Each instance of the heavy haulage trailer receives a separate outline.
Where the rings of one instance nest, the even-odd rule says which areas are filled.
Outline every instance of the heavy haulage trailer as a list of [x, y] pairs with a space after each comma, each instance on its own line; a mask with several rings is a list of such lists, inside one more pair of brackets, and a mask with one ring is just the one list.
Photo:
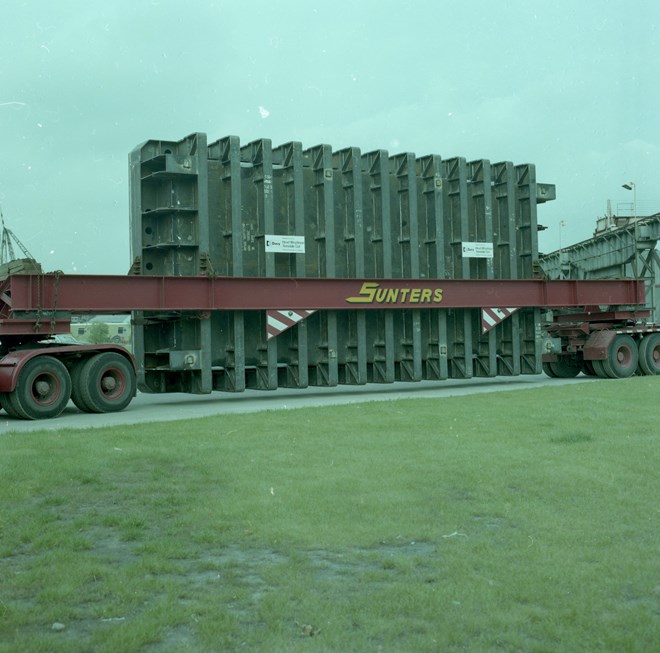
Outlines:
[[[660, 336], [657, 325], [660, 320], [660, 255], [656, 245], [660, 239], [660, 213], [648, 216], [609, 216], [599, 219], [597, 228], [592, 238], [543, 256], [540, 262], [547, 279], [598, 279], [630, 277], [643, 280], [645, 288], [645, 311], [623, 311], [602, 315], [556, 315], [553, 324], [546, 326], [547, 334], [555, 337], [554, 353], [545, 355], [544, 369], [551, 375], [574, 375], [580, 371], [601, 376], [625, 376], [636, 369], [642, 374], [657, 374], [660, 363]], [[601, 359], [604, 350], [617, 353]]]
[[[587, 309], [596, 306], [635, 305], [641, 298], [643, 283], [635, 281], [453, 280], [361, 280], [349, 279], [93, 276], [50, 274], [30, 275], [16, 274], [0, 283], [0, 337], [3, 344], [0, 361], [0, 404], [11, 416], [32, 419], [59, 415], [70, 399], [84, 412], [107, 412], [125, 409], [134, 396], [138, 377], [144, 390], [157, 392], [180, 391], [185, 378], [190, 393], [224, 389], [229, 371], [222, 366], [204, 364], [210, 353], [201, 349], [163, 350], [137, 361], [122, 347], [111, 345], [60, 345], [43, 341], [53, 334], [69, 333], [71, 313], [155, 312], [159, 321], [208, 323], [214, 313], [252, 313], [269, 315], [285, 329], [287, 321], [301, 331], [312, 312], [323, 312], [329, 316], [348, 311], [358, 320], [408, 314], [425, 323], [435, 314], [489, 308], [484, 314], [493, 312], [494, 305], [515, 309], [583, 307], [584, 315], [593, 316]], [[352, 361], [338, 354], [341, 343], [323, 343], [329, 350], [316, 385], [446, 378], [447, 351], [438, 332], [437, 347], [422, 351], [421, 329], [411, 338], [409, 355], [400, 359], [357, 354]], [[619, 335], [604, 321], [620, 315], [616, 311], [601, 315], [598, 328], [582, 339], [583, 360], [605, 366], [611, 376], [627, 376], [636, 371], [622, 359]], [[275, 388], [282, 385], [303, 387], [314, 383], [300, 366], [268, 364], [268, 347], [276, 351], [276, 339], [263, 330], [264, 364], [241, 369], [245, 387]], [[568, 363], [551, 363], [555, 377], [574, 375], [564, 372]], [[640, 343], [655, 343], [656, 354], [658, 333], [645, 333]], [[657, 355], [643, 370], [654, 375], [658, 371]], [[372, 348], [366, 329], [361, 348]], [[575, 348], [579, 335], [571, 331], [569, 341]], [[492, 339], [495, 334], [489, 330], [482, 337]]]
[[[179, 141], [147, 141], [131, 153], [131, 269], [128, 277], [51, 274], [12, 274], [0, 282], [0, 404], [11, 416], [31, 419], [57, 416], [71, 398], [83, 412], [121, 411], [137, 391], [201, 393], [291, 387], [326, 386], [538, 373], [544, 368], [555, 377], [573, 375], [582, 370], [620, 378], [638, 371], [657, 374], [660, 354], [657, 332], [644, 302], [644, 283], [634, 279], [574, 281], [538, 279], [537, 205], [554, 198], [554, 186], [537, 183], [534, 166], [406, 154], [390, 156], [384, 150], [363, 154], [357, 147], [334, 151], [326, 144], [304, 150], [299, 142], [273, 148], [267, 138], [243, 146], [233, 135], [208, 145], [205, 134], [195, 133]], [[61, 345], [46, 340], [52, 335], [69, 332], [71, 315], [132, 312], [134, 357], [117, 345]], [[633, 346], [618, 339], [620, 329], [634, 329]], [[556, 318], [548, 338], [543, 329], [548, 309]]]

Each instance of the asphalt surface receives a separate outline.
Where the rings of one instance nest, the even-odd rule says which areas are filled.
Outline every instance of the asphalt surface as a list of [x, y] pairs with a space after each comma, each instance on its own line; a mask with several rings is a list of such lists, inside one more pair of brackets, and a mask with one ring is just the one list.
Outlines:
[[512, 377], [478, 378], [465, 380], [427, 381], [412, 383], [398, 383], [383, 385], [372, 384], [364, 386], [339, 386], [331, 388], [281, 389], [271, 392], [248, 390], [238, 394], [216, 392], [209, 395], [167, 394], [138, 394], [126, 410], [117, 413], [95, 414], [82, 413], [71, 403], [60, 416], [54, 419], [29, 421], [10, 418], [4, 411], [0, 411], [0, 435], [9, 433], [59, 429], [89, 428], [197, 418], [212, 415], [323, 406], [371, 401], [385, 401], [406, 398], [437, 398], [565, 384], [592, 382], [599, 380], [581, 375], [574, 379], [552, 379], [542, 374]]

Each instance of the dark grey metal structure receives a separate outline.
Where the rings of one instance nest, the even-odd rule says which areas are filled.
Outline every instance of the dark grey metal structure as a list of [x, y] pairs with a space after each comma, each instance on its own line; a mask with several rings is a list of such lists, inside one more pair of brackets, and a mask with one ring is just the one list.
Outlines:
[[544, 272], [549, 279], [601, 279], [638, 278], [645, 279], [646, 305], [653, 310], [654, 316], [653, 321], [660, 324], [660, 254], [657, 249], [657, 244], [660, 239], [660, 213], [649, 216], [634, 218], [619, 218], [612, 216], [599, 220], [597, 231], [592, 238], [540, 257], [540, 261]]
[[[526, 279], [538, 272], [537, 204], [554, 199], [554, 186], [537, 182], [534, 165], [406, 154], [389, 155], [385, 150], [363, 153], [355, 146], [336, 151], [326, 144], [305, 149], [298, 141], [274, 147], [268, 138], [243, 145], [234, 135], [209, 143], [204, 133], [194, 133], [178, 141], [149, 140], [130, 154], [131, 240], [134, 273], [146, 275], [219, 275], [235, 277], [306, 277], [394, 279]], [[137, 380], [142, 390], [194, 392], [292, 387], [539, 373], [541, 369], [540, 309], [522, 309], [484, 335], [478, 309], [430, 310], [321, 310], [272, 340], [266, 338], [266, 311], [220, 311], [207, 314], [134, 314], [134, 349], [141, 366]], [[269, 236], [297, 236], [299, 248], [285, 253], [269, 249]], [[281, 309], [287, 309], [286, 297], [281, 297]]]

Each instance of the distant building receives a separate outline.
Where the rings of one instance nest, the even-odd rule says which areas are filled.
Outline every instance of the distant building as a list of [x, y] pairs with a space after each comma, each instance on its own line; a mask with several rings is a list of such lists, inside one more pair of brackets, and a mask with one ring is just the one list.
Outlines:
[[132, 352], [132, 340], [131, 315], [120, 315], [77, 316], [72, 319], [70, 332], [75, 339], [81, 342], [88, 342], [90, 329], [93, 325], [98, 323], [105, 324], [108, 328], [108, 342], [122, 345]]

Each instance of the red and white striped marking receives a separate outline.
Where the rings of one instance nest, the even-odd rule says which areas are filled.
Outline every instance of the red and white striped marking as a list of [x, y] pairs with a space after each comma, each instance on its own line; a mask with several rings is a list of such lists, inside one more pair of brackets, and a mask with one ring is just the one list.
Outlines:
[[519, 308], [482, 308], [482, 334], [486, 333], [514, 313]]
[[293, 326], [315, 312], [315, 310], [267, 310], [267, 340], [270, 340]]

